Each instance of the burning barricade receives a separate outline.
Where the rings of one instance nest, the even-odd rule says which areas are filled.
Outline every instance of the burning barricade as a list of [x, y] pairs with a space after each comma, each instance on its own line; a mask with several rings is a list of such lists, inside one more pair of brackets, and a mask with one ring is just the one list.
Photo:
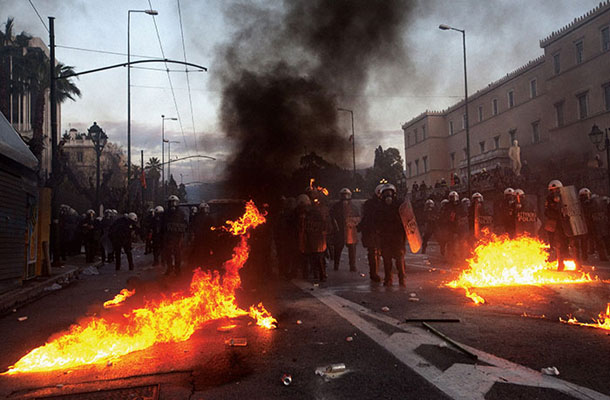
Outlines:
[[[148, 348], [158, 343], [180, 342], [188, 340], [195, 331], [210, 321], [222, 318], [231, 318], [248, 315], [256, 321], [257, 325], [270, 329], [274, 328], [276, 321], [261, 303], [246, 310], [239, 307], [236, 303], [235, 292], [241, 285], [239, 271], [247, 260], [249, 252], [248, 240], [250, 231], [265, 222], [265, 218], [250, 200], [246, 205], [245, 213], [239, 220], [227, 222], [223, 229], [240, 238], [238, 245], [234, 248], [232, 257], [224, 263], [224, 273], [221, 277], [218, 271], [208, 272], [199, 268], [195, 270], [188, 290], [174, 293], [163, 299], [156, 301], [147, 301], [142, 307], [123, 311], [122, 318], [106, 319], [102, 317], [95, 317], [71, 326], [69, 330], [30, 352], [14, 364], [5, 374], [13, 374], [25, 372], [47, 371], [89, 364], [105, 363], [129, 353]], [[120, 304], [133, 293], [124, 289], [116, 298], [105, 303], [106, 308]]]

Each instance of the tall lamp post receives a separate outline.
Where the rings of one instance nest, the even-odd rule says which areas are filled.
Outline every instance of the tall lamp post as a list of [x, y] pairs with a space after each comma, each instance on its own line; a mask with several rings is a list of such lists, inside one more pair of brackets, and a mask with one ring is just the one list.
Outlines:
[[[128, 63], [127, 68], [127, 149], [128, 157], [127, 164], [128, 162], [127, 171], [127, 209], [130, 210], [131, 200], [130, 182], [131, 180], [131, 116], [130, 75], [130, 66]], [[130, 19], [131, 13], [145, 13], [149, 15], [158, 15], [157, 10], [128, 10], [127, 37], [127, 62], [130, 63]]]
[[104, 131], [94, 122], [92, 126], [88, 129], [88, 133], [91, 138], [93, 142], [96, 155], [96, 202], [95, 206], [97, 211], [99, 212], [100, 202], [100, 160], [101, 154], [104, 148], [107, 143], [108, 138]]
[[465, 30], [458, 29], [444, 24], [439, 25], [439, 29], [444, 30], [453, 30], [462, 33], [463, 45], [463, 53], [464, 75], [464, 79], [465, 97], [464, 101], [465, 113], [466, 148], [467, 166], [467, 188], [468, 196], [470, 199], [471, 193], [471, 168], [470, 145], [469, 125], [468, 108], [468, 97], [467, 74], [466, 55], [466, 51]]
[[165, 169], [164, 150], [164, 146], [166, 141], [164, 135], [164, 124], [165, 120], [177, 120], [177, 118], [173, 117], [166, 117], [163, 115], [161, 115], [162, 119], [162, 172], [162, 177], [163, 193], [163, 197], [165, 200], [167, 196], [166, 192], [165, 177], [164, 173]]
[[168, 144], [168, 161], [167, 165], [168, 171], [168, 180], [171, 179], [171, 143], [179, 144], [181, 142], [177, 141], [164, 140], [164, 142]]
[[351, 116], [351, 122], [352, 134], [351, 139], [352, 143], [353, 167], [353, 176], [354, 186], [355, 188], [356, 182], [356, 167], [355, 148], [355, 144], [354, 123], [354, 115], [353, 110], [342, 108], [337, 108], [338, 112], [339, 111], [349, 112]]
[[608, 173], [608, 178], [609, 192], [610, 194], [610, 140], [608, 134], [608, 128], [605, 128], [603, 133], [598, 126], [594, 124], [591, 131], [588, 135], [590, 140], [596, 147], [600, 151], [606, 151], [606, 165]]

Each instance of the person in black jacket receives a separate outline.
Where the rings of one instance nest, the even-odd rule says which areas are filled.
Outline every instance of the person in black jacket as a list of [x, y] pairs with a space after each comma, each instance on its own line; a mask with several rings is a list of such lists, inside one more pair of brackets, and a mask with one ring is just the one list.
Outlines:
[[152, 242], [153, 262], [153, 266], [159, 265], [160, 259], [162, 254], [163, 246], [163, 226], [164, 208], [160, 205], [155, 207], [154, 217], [151, 223], [151, 238]]
[[85, 218], [80, 222], [80, 230], [83, 240], [85, 248], [86, 260], [87, 263], [92, 263], [94, 260], [97, 248], [96, 233], [96, 228], [97, 224], [95, 218], [95, 211], [91, 209], [86, 212]]
[[163, 234], [165, 245], [164, 253], [165, 253], [164, 259], [167, 269], [164, 275], [169, 275], [173, 270], [177, 276], [180, 274], [182, 243], [184, 235], [187, 229], [187, 224], [186, 217], [182, 211], [178, 208], [179, 198], [174, 195], [170, 195], [168, 199], [168, 209], [164, 212]]
[[112, 225], [109, 232], [115, 254], [115, 266], [117, 271], [121, 269], [121, 249], [123, 249], [127, 257], [129, 267], [129, 271], [134, 269], [133, 257], [131, 252], [132, 246], [132, 236], [137, 228], [137, 215], [133, 212], [117, 219]]
[[382, 203], [377, 210], [376, 217], [376, 231], [379, 236], [381, 252], [384, 268], [384, 286], [392, 286], [392, 267], [394, 262], [398, 273], [399, 285], [405, 287], [405, 262], [404, 258], [405, 254], [406, 237], [399, 212], [400, 203], [397, 198], [395, 185], [385, 184], [381, 191]]
[[380, 282], [380, 276], [378, 275], [379, 257], [380, 259], [379, 239], [376, 230], [375, 216], [379, 207], [381, 206], [381, 190], [384, 185], [381, 184], [376, 187], [374, 196], [364, 202], [362, 209], [362, 218], [357, 227], [362, 234], [361, 238], [363, 246], [367, 249], [367, 256], [369, 268], [370, 279], [374, 282]]
[[544, 228], [547, 232], [551, 249], [555, 251], [556, 257], [558, 264], [558, 271], [564, 271], [564, 266], [563, 261], [568, 249], [568, 241], [562, 225], [561, 201], [560, 188], [563, 187], [562, 183], [557, 180], [552, 180], [548, 186], [548, 194], [545, 203], [545, 207], [544, 214], [546, 218]]

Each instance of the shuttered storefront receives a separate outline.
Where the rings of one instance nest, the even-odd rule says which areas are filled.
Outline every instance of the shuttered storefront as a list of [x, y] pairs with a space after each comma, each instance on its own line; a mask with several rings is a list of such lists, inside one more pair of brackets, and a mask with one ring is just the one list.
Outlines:
[[27, 223], [27, 195], [23, 187], [22, 178], [0, 169], [0, 291], [19, 284], [24, 274], [26, 256], [25, 242]]

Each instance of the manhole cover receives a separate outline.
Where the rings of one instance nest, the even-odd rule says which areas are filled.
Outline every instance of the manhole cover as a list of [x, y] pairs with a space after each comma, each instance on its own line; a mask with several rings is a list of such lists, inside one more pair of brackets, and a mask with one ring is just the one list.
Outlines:
[[50, 399], [75, 400], [158, 400], [159, 390], [159, 385], [150, 385], [148, 386], [142, 386], [99, 391], [89, 392], [75, 393], [63, 395], [38, 398], [47, 400]]

